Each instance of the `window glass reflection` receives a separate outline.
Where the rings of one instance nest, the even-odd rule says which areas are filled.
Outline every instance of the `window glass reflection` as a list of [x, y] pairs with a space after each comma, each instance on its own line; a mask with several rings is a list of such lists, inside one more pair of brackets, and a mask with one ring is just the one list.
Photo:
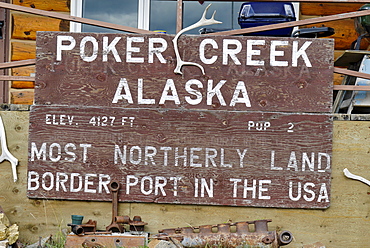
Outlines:
[[[222, 21], [224, 23], [220, 24], [207, 26], [207, 28], [224, 29], [236, 29], [240, 28], [237, 21], [238, 13], [242, 2], [225, 2], [205, 1], [202, 5], [197, 1], [183, 1], [183, 28], [191, 25], [197, 22], [201, 17], [207, 5], [212, 4], [208, 11], [207, 18], [211, 18], [213, 11], [216, 11], [216, 20]], [[159, 0], [151, 0], [150, 25], [150, 30], [163, 30], [170, 34], [175, 34], [176, 32], [177, 1]], [[199, 34], [199, 29], [195, 29], [187, 32], [187, 34]]]
[[[137, 28], [138, 26], [138, 0], [83, 0], [83, 17], [96, 20]], [[238, 13], [242, 2], [232, 2], [204, 1], [203, 5], [197, 1], [183, 1], [183, 26], [184, 28], [193, 24], [199, 20], [208, 4], [213, 3], [208, 11], [207, 18], [211, 17], [213, 12], [216, 10], [215, 20], [222, 21], [222, 24], [211, 25], [204, 27], [223, 30], [228, 29], [238, 29], [240, 28], [237, 22]], [[162, 30], [169, 34], [176, 34], [177, 0], [150, 0], [150, 20], [149, 29], [153, 31], [158, 30]], [[82, 29], [83, 32], [119, 32], [119, 31], [83, 24]], [[187, 32], [187, 34], [199, 34], [199, 28]]]
[[[138, 0], [85, 0], [83, 2], [83, 17], [86, 18], [127, 26], [137, 28], [138, 18]], [[82, 32], [119, 32], [119, 31], [90, 25], [82, 24]]]
[[[221, 2], [205, 1], [202, 5], [197, 1], [184, 1], [183, 16], [183, 27], [189, 26], [198, 21], [201, 17], [205, 9], [210, 3], [212, 4], [207, 13], [206, 19], [211, 18], [212, 14], [216, 9], [215, 19], [222, 22], [222, 24], [216, 24], [207, 26], [203, 26], [208, 29], [210, 28], [215, 29], [225, 30], [234, 29], [240, 29], [237, 18], [242, 2], [235, 2], [237, 3], [229, 2]], [[189, 33], [194, 34], [199, 34], [199, 29], [195, 30], [189, 31]]]
[[177, 7], [177, 1], [155, 0], [151, 0], [150, 21], [150, 30], [154, 31], [158, 30], [162, 30], [166, 32], [168, 34], [175, 34], [176, 32]]

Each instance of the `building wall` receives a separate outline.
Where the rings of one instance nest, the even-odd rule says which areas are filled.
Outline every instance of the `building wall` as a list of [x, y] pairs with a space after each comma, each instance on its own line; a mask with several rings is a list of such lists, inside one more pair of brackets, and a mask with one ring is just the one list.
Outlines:
[[[262, 219], [273, 219], [269, 226], [270, 230], [290, 230], [296, 238], [288, 247], [300, 247], [318, 242], [322, 243], [327, 247], [367, 247], [370, 242], [370, 238], [367, 234], [370, 230], [369, 220], [370, 210], [369, 187], [361, 182], [348, 179], [343, 175], [343, 169], [347, 168], [353, 173], [370, 179], [370, 171], [367, 166], [370, 156], [370, 121], [334, 121], [332, 185], [331, 208], [324, 210], [230, 207], [190, 205], [119, 203], [119, 215], [142, 216], [143, 220], [149, 223], [146, 230], [155, 234], [158, 229], [178, 227]], [[98, 220], [98, 229], [104, 230], [111, 220], [111, 202], [66, 201], [48, 200], [29, 200], [26, 195], [27, 183], [28, 135], [29, 111], [1, 111], [1, 115], [5, 124], [8, 146], [13, 155], [19, 159], [18, 174], [20, 180], [14, 184], [10, 165], [7, 161], [0, 163], [0, 204], [11, 222], [19, 225], [21, 243], [32, 243], [43, 237], [58, 233], [62, 229], [68, 229], [67, 224], [71, 222], [70, 214], [80, 214], [85, 216], [85, 222], [89, 219]], [[37, 16], [12, 11], [12, 33], [10, 57], [12, 61], [35, 58], [35, 31], [68, 31], [68, 23], [56, 19]], [[340, 54], [343, 50], [349, 49], [349, 43], [357, 36], [353, 32], [353, 20], [349, 19], [328, 25], [334, 27], [337, 31], [335, 38], [338, 45], [336, 54]], [[68, 0], [13, 0], [13, 4], [69, 14]], [[301, 4], [301, 18], [308, 18], [336, 13], [323, 12], [341, 7], [339, 13], [357, 10], [360, 5], [351, 4], [344, 6], [335, 4], [335, 6], [308, 4]], [[34, 83], [14, 81], [11, 87], [11, 104], [32, 104]], [[13, 75], [28, 76], [36, 71], [34, 65], [11, 70]], [[334, 81], [341, 82], [339, 75]], [[340, 39], [344, 42], [339, 44]]]
[[[367, 166], [370, 159], [370, 121], [334, 121], [331, 199], [331, 206], [325, 210], [291, 209], [190, 205], [123, 203], [119, 204], [118, 214], [132, 217], [139, 215], [147, 222], [146, 231], [157, 233], [158, 229], [191, 226], [263, 219], [273, 219], [269, 226], [269, 230], [290, 230], [294, 236], [294, 240], [288, 247], [300, 247], [318, 242], [323, 244], [327, 247], [367, 247], [370, 242], [369, 232], [370, 232], [369, 218], [370, 212], [370, 189], [366, 184], [346, 178], [342, 172], [345, 167], [353, 173], [370, 179], [370, 171]], [[27, 150], [29, 115], [29, 111], [0, 111], [5, 125], [9, 150], [19, 161], [18, 171], [19, 181], [14, 184], [10, 163], [6, 161], [0, 164], [0, 205], [4, 210], [11, 222], [19, 225], [20, 233], [20, 241], [24, 243], [32, 243], [38, 241], [39, 237], [55, 236], [62, 229], [70, 230], [67, 224], [71, 222], [71, 214], [79, 214], [84, 216], [84, 223], [90, 219], [97, 221], [98, 229], [103, 230], [111, 223], [112, 207], [110, 202], [65, 201], [58, 200], [28, 199], [26, 194], [27, 184], [27, 162], [28, 154]]]
[[[347, 19], [319, 23], [303, 26], [300, 28], [315, 27], [320, 27], [324, 26], [334, 28], [335, 34], [326, 38], [331, 38], [335, 39], [335, 58], [339, 57], [346, 50], [350, 50], [352, 41], [353, 42], [357, 39], [358, 35], [355, 29], [355, 22], [354, 18], [349, 18]], [[300, 3], [300, 19], [302, 20], [319, 17], [323, 17], [327, 16], [356, 11], [360, 9], [360, 7], [364, 5], [363, 3], [350, 3], [352, 4], [344, 3]], [[334, 84], [341, 84], [343, 79], [343, 75], [339, 74], [334, 74]], [[369, 42], [364, 39], [361, 43], [361, 49], [365, 50], [369, 47]]]
[[[16, 61], [36, 58], [36, 31], [69, 31], [69, 22], [57, 19], [24, 13], [15, 11], [11, 11], [11, 20], [12, 24], [10, 45], [10, 61]], [[69, 15], [70, 11], [69, 0], [54, 0], [50, 1], [46, 0], [13, 0], [12, 4], [49, 11], [53, 11]], [[32, 104], [34, 97], [34, 82], [20, 81], [12, 81], [10, 88], [10, 103], [15, 104]], [[30, 76], [35, 74], [35, 66], [23, 66], [25, 67], [13, 68], [12, 71], [12, 75], [17, 76]]]
[[[57, 19], [13, 11], [11, 11], [12, 20], [10, 61], [14, 61], [28, 59], [32, 59], [36, 58], [35, 49], [36, 31], [69, 31], [69, 22]], [[335, 39], [335, 57], [339, 56], [346, 50], [350, 49], [352, 43], [357, 37], [354, 24], [354, 19], [340, 20], [304, 26], [301, 28], [316, 26], [316, 27], [327, 26], [335, 29], [335, 34], [329, 37]], [[300, 19], [305, 19], [344, 13], [358, 10], [364, 4], [358, 3], [300, 3]], [[13, 0], [12, 4], [44, 10], [58, 12], [66, 14], [70, 13], [70, 0], [55, 0], [51, 1], [43, 0]], [[15, 104], [32, 104], [34, 97], [34, 82], [18, 81], [12, 81], [10, 91], [10, 103]], [[12, 69], [12, 75], [17, 76], [29, 76], [35, 73], [35, 66], [27, 66]], [[334, 74], [334, 84], [341, 84], [344, 75], [338, 74]], [[363, 49], [367, 49], [369, 43], [364, 40], [361, 47]]]

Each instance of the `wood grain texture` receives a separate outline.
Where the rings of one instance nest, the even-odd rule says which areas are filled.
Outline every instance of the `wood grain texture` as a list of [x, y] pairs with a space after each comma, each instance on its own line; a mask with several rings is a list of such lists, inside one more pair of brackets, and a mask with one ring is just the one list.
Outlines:
[[14, 0], [12, 3], [16, 5], [20, 5], [21, 6], [34, 8], [42, 10], [52, 11], [69, 12], [70, 10], [70, 0], [52, 0], [54, 1], [46, 0]]
[[[329, 207], [332, 130], [331, 117], [327, 115], [310, 115], [287, 113], [211, 111], [163, 110], [128, 109], [92, 107], [33, 106], [30, 118], [30, 155], [29, 170], [33, 182], [28, 193], [30, 197], [60, 199], [110, 200], [110, 195], [103, 191], [98, 193], [98, 175], [105, 175], [101, 180], [105, 181], [118, 180], [127, 191], [120, 194], [121, 201], [191, 204], [222, 205], [304, 208], [324, 208]], [[97, 193], [92, 194], [82, 188], [74, 193], [73, 177], [73, 173], [78, 173], [82, 179], [91, 173], [91, 189]], [[242, 189], [246, 178], [249, 182], [248, 187], [253, 187], [253, 183], [265, 183], [267, 197], [257, 195], [261, 186], [254, 186], [253, 194]], [[304, 200], [301, 186], [309, 181], [313, 191], [309, 200]], [[72, 184], [61, 190], [57, 190], [58, 174], [62, 175], [61, 180]], [[54, 174], [48, 179], [44, 178], [43, 182], [49, 190], [45, 191], [38, 181], [46, 172]], [[325, 183], [326, 199], [319, 198], [320, 187]], [[205, 194], [205, 181], [211, 189]], [[159, 185], [163, 186], [160, 192], [153, 188]], [[172, 182], [176, 177], [181, 178], [177, 183]], [[72, 149], [76, 155], [71, 154]]]
[[344, 80], [344, 75], [340, 74], [334, 74], [333, 83], [333, 85], [338, 85], [342, 84], [343, 78]]
[[[345, 178], [342, 171], [345, 168], [370, 180], [370, 173], [368, 169], [369, 137], [370, 125], [368, 121], [334, 121], [333, 146], [333, 160], [331, 198], [331, 207], [325, 210], [256, 208], [244, 207], [206, 206], [142, 203], [119, 203], [119, 215], [141, 215], [144, 221], [150, 222], [145, 231], [156, 233], [159, 229], [182, 226], [224, 223], [228, 221], [239, 221], [261, 219], [273, 219], [269, 230], [290, 230], [294, 236], [294, 241], [286, 248], [297, 248], [317, 242], [321, 242], [327, 247], [367, 247], [370, 242], [370, 237], [365, 234], [370, 232], [368, 201], [368, 186], [356, 181]], [[66, 223], [71, 223], [70, 214], [81, 214], [85, 216], [84, 221], [90, 218], [98, 221], [98, 229], [104, 230], [111, 220], [111, 203], [105, 202], [42, 200], [29, 199], [26, 195], [27, 184], [28, 138], [28, 112], [15, 112], [1, 112], [8, 138], [8, 144], [12, 152], [20, 161], [18, 168], [19, 182], [13, 184], [10, 166], [8, 162], [1, 163], [0, 184], [0, 204], [12, 222], [20, 226], [20, 241], [24, 243], [36, 243], [40, 237], [46, 237], [59, 232], [61, 228], [68, 228]]]
[[[357, 40], [358, 34], [355, 29], [354, 20], [352, 19], [343, 19], [345, 20], [340, 20], [327, 22], [323, 23], [317, 23], [317, 24], [301, 26], [301, 28], [314, 27], [322, 27], [322, 26], [334, 28], [335, 32], [335, 34], [331, 36], [330, 36], [326, 38], [331, 38], [335, 39], [335, 50], [350, 50], [351, 48], [351, 43]], [[363, 39], [361, 43], [361, 49], [365, 49], [369, 46], [369, 42], [364, 39]]]
[[[30, 76], [35, 74], [35, 66], [23, 66], [25, 67], [12, 68], [12, 75], [15, 76]], [[33, 89], [34, 87], [34, 82], [26, 81], [12, 81], [11, 87], [17, 89]]]
[[13, 23], [12, 28], [11, 39], [32, 40], [36, 40], [36, 31], [68, 31], [69, 27], [68, 22], [58, 19], [29, 14], [16, 12], [12, 12], [12, 21]]
[[14, 61], [31, 59], [35, 59], [36, 57], [36, 42], [34, 41], [15, 41], [15, 40], [11, 42], [11, 60]]
[[[203, 64], [205, 71], [205, 76], [196, 66], [183, 66], [183, 75], [175, 74], [176, 58], [170, 35], [155, 35], [167, 42], [168, 48], [161, 54], [166, 61], [162, 64], [154, 55], [154, 63], [149, 62], [148, 46], [149, 35], [87, 34], [48, 32], [39, 32], [37, 43], [36, 101], [37, 104], [51, 104], [96, 106], [166, 108], [184, 108], [218, 110], [283, 111], [294, 112], [303, 109], [307, 112], [330, 112], [332, 97], [332, 85], [333, 41], [326, 39], [304, 39], [259, 37], [232, 37], [233, 41], [241, 43], [242, 49], [237, 55], [240, 65], [236, 64], [228, 57], [228, 63], [224, 66], [222, 49], [224, 40], [230, 40], [221, 36], [183, 36], [179, 41], [179, 49], [183, 60]], [[56, 61], [56, 38], [63, 35], [71, 36], [79, 44], [84, 36], [92, 36], [98, 43], [102, 42], [104, 35], [110, 42], [116, 38], [117, 43], [115, 47], [122, 62], [118, 62], [109, 51], [107, 61], [103, 61], [103, 53], [99, 45], [95, 61], [90, 62], [82, 61], [78, 44], [71, 50], [61, 52], [61, 61]], [[260, 40], [266, 44], [262, 46], [252, 46], [261, 54], [252, 58], [262, 61], [265, 65], [255, 66], [247, 65], [247, 51], [246, 44], [248, 40]], [[292, 66], [292, 42], [298, 42], [299, 47], [310, 44], [306, 52], [313, 66], [309, 66], [300, 58], [297, 66]], [[134, 52], [132, 56], [143, 59], [143, 63], [132, 62], [126, 62], [126, 42], [134, 36], [144, 40], [140, 42], [134, 42], [135, 46], [141, 52]], [[274, 66], [270, 59], [271, 42], [286, 42], [284, 46], [276, 46], [283, 50], [283, 56], [278, 56], [278, 61], [287, 61], [287, 66]], [[243, 103], [232, 105], [231, 102], [240, 81], [244, 85], [251, 103], [250, 107]], [[218, 49], [213, 49], [211, 45], [205, 46], [205, 58], [218, 58], [213, 64], [204, 64], [200, 62], [199, 44], [206, 39], [213, 39], [217, 44]], [[112, 102], [119, 85], [123, 86], [126, 82], [127, 86], [117, 94], [131, 94], [132, 102], [126, 99]], [[180, 104], [173, 100], [160, 102], [161, 96], [176, 94], [167, 89], [172, 81], [173, 87], [169, 90], [176, 90]], [[220, 101], [215, 92], [210, 92], [222, 81], [226, 81], [220, 90], [224, 102]], [[139, 92], [143, 93], [141, 98], [152, 99], [153, 104], [141, 103]], [[201, 100], [192, 104], [185, 100], [189, 98]], [[91, 57], [91, 50], [85, 50], [86, 54]], [[200, 98], [195, 97], [195, 93], [200, 94]], [[229, 45], [231, 49], [235, 49], [233, 45]], [[143, 86], [139, 87], [140, 79]], [[195, 85], [194, 81], [202, 85]], [[87, 49], [91, 49], [90, 43]], [[128, 87], [130, 92], [126, 92]]]
[[[320, 242], [329, 247], [367, 247], [370, 241], [370, 237], [363, 234], [370, 231], [368, 223], [368, 186], [360, 182], [346, 178], [342, 172], [344, 168], [348, 168], [351, 172], [370, 179], [370, 173], [368, 169], [369, 139], [370, 121], [334, 121], [333, 144], [333, 161], [331, 191], [331, 206], [324, 211], [319, 210], [299, 209], [261, 208], [222, 206], [184, 205], [149, 203], [119, 203], [118, 215], [141, 216], [148, 224], [145, 230], [155, 234], [159, 229], [186, 226], [192, 226], [261, 219], [272, 219], [268, 230], [288, 230], [292, 232], [295, 240], [286, 248], [302, 248], [302, 246]], [[84, 223], [89, 219], [97, 220], [99, 230], [104, 230], [111, 222], [111, 214], [112, 206], [110, 202], [101, 202], [29, 199], [26, 195], [27, 184], [28, 138], [29, 112], [7, 111], [0, 113], [5, 125], [9, 149], [20, 161], [18, 172], [19, 179], [18, 183], [13, 183], [11, 168], [8, 162], [1, 163], [0, 184], [0, 204], [12, 223], [17, 223], [20, 228], [20, 241], [24, 243], [34, 243], [38, 241], [38, 237], [46, 237], [52, 234], [56, 234], [62, 229], [70, 229], [66, 224], [71, 223], [71, 214], [80, 214], [84, 216]]]
[[312, 3], [301, 3], [300, 5], [300, 9], [301, 15], [307, 15], [324, 16], [338, 14], [356, 11], [360, 9], [360, 7], [364, 5], [364, 3], [353, 4], [343, 3], [314, 3], [310, 2]]
[[12, 90], [11, 92], [10, 90], [11, 100], [11, 104], [24, 104], [31, 105], [33, 104], [34, 96], [34, 91], [32, 90], [21, 90], [23, 91], [16, 90]]

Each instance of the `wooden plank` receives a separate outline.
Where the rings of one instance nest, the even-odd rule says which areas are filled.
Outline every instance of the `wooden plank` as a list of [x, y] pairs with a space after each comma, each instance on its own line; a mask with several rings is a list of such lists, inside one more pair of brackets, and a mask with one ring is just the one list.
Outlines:
[[35, 81], [35, 77], [19, 76], [1, 76], [0, 74], [0, 80], [6, 80], [6, 81], [10, 80], [31, 81]]
[[[347, 50], [351, 49], [351, 45], [358, 37], [358, 33], [356, 32], [353, 19], [343, 19], [345, 20], [328, 21], [330, 22], [319, 23], [308, 25], [301, 26], [298, 28], [319, 27], [329, 27], [334, 28], [335, 32], [335, 34], [331, 36], [330, 36], [326, 38], [331, 38], [335, 39], [335, 50]], [[361, 43], [361, 49], [365, 49], [369, 46], [369, 42], [364, 39], [363, 39]]]
[[340, 73], [346, 75], [368, 79], [370, 80], [370, 74], [366, 73], [364, 73], [356, 71], [349, 70], [341, 68], [335, 67], [334, 70], [335, 73]]
[[325, 208], [329, 207], [331, 160], [332, 128], [331, 114], [313, 114], [291, 113], [172, 110], [108, 108], [110, 107], [33, 106], [30, 115], [30, 123], [28, 177], [28, 197], [35, 198], [111, 201], [111, 197], [106, 187], [110, 180], [116, 180], [123, 186], [118, 198], [123, 202], [146, 202], [188, 204], [275, 207], [294, 208]]
[[183, 21], [183, 0], [177, 0], [177, 12], [176, 29], [176, 33], [178, 33], [183, 29], [182, 25]]
[[34, 100], [34, 91], [28, 90], [24, 90], [20, 91], [12, 91], [10, 92], [11, 98], [11, 104], [23, 104], [32, 105]]
[[[370, 15], [370, 10], [362, 10], [364, 11], [359, 11], [339, 14], [335, 15], [306, 19], [292, 22], [288, 22], [268, 25], [261, 26], [249, 28], [233, 30], [214, 33], [211, 34], [213, 35], [238, 35], [245, 34], [262, 31], [292, 27], [306, 25], [318, 23], [332, 21], [345, 19], [352, 18], [360, 16]], [[205, 34], [208, 35], [210, 34]]]
[[2, 63], [0, 63], [0, 69], [13, 68], [25, 66], [30, 65], [35, 65], [36, 61], [35, 59], [31, 59], [29, 60], [17, 61]]
[[[35, 66], [23, 66], [25, 67], [12, 68], [12, 75], [15, 76], [33, 76], [34, 78], [35, 72]], [[12, 81], [12, 88], [21, 89], [33, 89], [34, 87], [34, 81]]]
[[69, 31], [69, 22], [63, 20], [47, 17], [29, 14], [25, 13], [13, 12], [12, 17], [13, 22], [12, 35], [11, 33], [13, 39], [23, 39], [36, 40], [36, 31]]
[[334, 73], [333, 78], [333, 85], [338, 85], [342, 84], [343, 80], [343, 77], [345, 77], [341, 74]]
[[[277, 111], [291, 112], [304, 110], [308, 112], [330, 112], [332, 97], [333, 40], [323, 39], [307, 39], [260, 37], [240, 37], [206, 36], [184, 36], [179, 39], [179, 50], [183, 60], [199, 63], [206, 70], [203, 76], [201, 69], [195, 66], [182, 66], [183, 75], [175, 74], [176, 58], [172, 42], [173, 36], [165, 35], [155, 35], [164, 44], [155, 44], [160, 47], [166, 47], [157, 57], [148, 52], [150, 36], [146, 35], [73, 33], [40, 32], [37, 41], [38, 54], [36, 80], [36, 104], [50, 104], [125, 107], [166, 108], [182, 108], [220, 110]], [[87, 62], [80, 55], [80, 42], [88, 36], [92, 40], [100, 43], [104, 39], [117, 41], [115, 45], [116, 56], [108, 52], [105, 62], [103, 53], [99, 47], [93, 61]], [[240, 50], [232, 59], [221, 50], [227, 42], [240, 45]], [[76, 41], [74, 48], [61, 47], [60, 58], [57, 59], [57, 37]], [[132, 43], [138, 51], [127, 57], [126, 43], [134, 38], [142, 41]], [[307, 57], [297, 57], [297, 64], [293, 66], [293, 42]], [[285, 44], [278, 48], [278, 56], [271, 50], [273, 45], [281, 42]], [[265, 45], [253, 45], [254, 56], [246, 45], [258, 42]], [[231, 55], [235, 45], [229, 45]], [[86, 51], [89, 57], [92, 52]], [[153, 62], [148, 61], [153, 56]], [[198, 52], [204, 48], [204, 52]], [[137, 62], [137, 58], [143, 62]]]
[[16, 89], [34, 89], [34, 82], [32, 81], [12, 81], [11, 88]]
[[29, 7], [42, 10], [51, 11], [70, 12], [70, 1], [68, 0], [52, 0], [54, 1], [47, 0], [17, 0], [12, 2], [13, 4], [22, 6], [27, 7]]
[[354, 91], [352, 90], [357, 91], [370, 91], [370, 86], [366, 86], [352, 85], [334, 85], [333, 90], [347, 90]]
[[325, 3], [323, 2], [319, 3], [315, 3], [310, 1], [308, 4], [308, 2], [304, 2], [300, 4], [300, 9], [301, 15], [322, 16], [340, 14], [342, 13], [356, 11], [360, 9], [360, 7], [364, 5], [364, 3], [353, 4], [345, 3], [337, 1], [336, 3]]
[[109, 28], [111, 29], [123, 31], [135, 33], [141, 33], [146, 34], [150, 33], [154, 34], [156, 33], [148, 30], [139, 29], [125, 26], [116, 24], [113, 24], [105, 22], [93, 20], [85, 18], [76, 17], [60, 13], [49, 11], [40, 10], [26, 7], [14, 5], [15, 4], [1, 3], [0, 1], [0, 8], [4, 8], [23, 12], [33, 14], [51, 17], [65, 20], [70, 21], [78, 22], [86, 24], [94, 25], [96, 26]]
[[31, 59], [35, 59], [36, 57], [36, 42], [32, 41], [12, 41], [11, 44], [11, 60], [13, 61], [26, 60]]

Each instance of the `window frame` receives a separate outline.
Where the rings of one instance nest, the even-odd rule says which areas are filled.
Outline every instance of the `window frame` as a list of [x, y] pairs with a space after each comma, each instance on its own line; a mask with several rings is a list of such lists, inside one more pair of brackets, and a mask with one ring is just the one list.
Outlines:
[[[150, 24], [150, 6], [151, 0], [138, 0], [138, 28], [140, 29], [149, 30]], [[83, 0], [71, 0], [71, 6], [70, 4], [71, 12], [71, 16], [82, 17], [83, 7]], [[179, 32], [182, 28], [182, 23], [183, 19], [182, 15], [183, 11], [179, 9], [183, 7], [184, 0], [177, 0], [177, 17], [176, 32]], [[82, 32], [82, 23], [70, 22], [70, 32]], [[299, 8], [300, 2], [293, 2], [293, 5], [295, 13], [299, 13]], [[298, 21], [299, 19], [299, 15], [295, 14]]]
[[[149, 30], [150, 16], [150, 1], [152, 0], [138, 0], [138, 28], [140, 29]], [[83, 7], [83, 0], [71, 0], [71, 4], [70, 6], [71, 12], [71, 16], [80, 17], [82, 17]], [[70, 25], [70, 32], [81, 32], [82, 30], [82, 25], [81, 23], [71, 22]]]

